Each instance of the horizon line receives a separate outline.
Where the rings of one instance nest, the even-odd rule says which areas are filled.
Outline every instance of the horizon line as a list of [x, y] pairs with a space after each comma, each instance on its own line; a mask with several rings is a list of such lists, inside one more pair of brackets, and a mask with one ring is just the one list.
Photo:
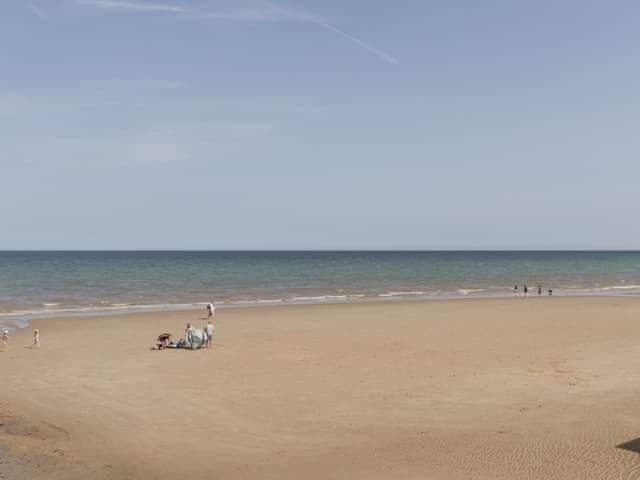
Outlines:
[[511, 252], [516, 253], [547, 252], [551, 253], [556, 252], [560, 253], [564, 252], [568, 253], [577, 252], [627, 252], [640, 253], [640, 248], [634, 249], [610, 249], [597, 248], [593, 249], [0, 249], [0, 253], [59, 252], [128, 252], [132, 253], [139, 252], [198, 252], [203, 253], [207, 252], [216, 253], [293, 253], [297, 252], [304, 253], [329, 253], [334, 252], [338, 253], [342, 252], [347, 253], [373, 252], [404, 253], [450, 253], [471, 252], [486, 253]]

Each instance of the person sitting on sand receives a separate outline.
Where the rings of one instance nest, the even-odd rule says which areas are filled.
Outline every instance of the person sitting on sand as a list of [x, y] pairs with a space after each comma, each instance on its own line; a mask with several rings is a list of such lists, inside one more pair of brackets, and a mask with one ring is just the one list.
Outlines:
[[33, 342], [31, 348], [40, 348], [39, 329], [35, 329], [33, 333]]
[[159, 335], [157, 341], [157, 346], [158, 350], [166, 349], [168, 347], [171, 335], [172, 334], [166, 333], [162, 333], [164, 334]]
[[213, 337], [215, 329], [215, 328], [210, 319], [204, 329], [205, 337], [205, 347], [207, 348], [211, 348], [212, 346]]
[[6, 351], [9, 341], [9, 332], [5, 329], [0, 339], [0, 351]]

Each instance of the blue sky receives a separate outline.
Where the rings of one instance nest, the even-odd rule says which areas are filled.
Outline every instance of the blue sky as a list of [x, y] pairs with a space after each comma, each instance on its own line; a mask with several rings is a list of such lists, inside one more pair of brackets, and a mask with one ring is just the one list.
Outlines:
[[71, 0], [9, 0], [2, 3], [0, 71], [0, 248], [7, 249], [326, 249], [538, 249], [640, 248], [639, 209], [640, 94], [637, 86], [640, 3], [628, 1], [379, 1]]

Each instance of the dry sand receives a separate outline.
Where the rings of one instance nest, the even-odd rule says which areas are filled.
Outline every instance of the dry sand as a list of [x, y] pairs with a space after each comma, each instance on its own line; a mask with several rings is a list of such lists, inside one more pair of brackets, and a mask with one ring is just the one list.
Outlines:
[[0, 479], [156, 479], [177, 478], [206, 479], [298, 478], [317, 479], [599, 479], [640, 478], [640, 442], [632, 443], [640, 434], [640, 298], [530, 298], [254, 308], [218, 311], [216, 347], [209, 351], [150, 351], [155, 336], [165, 330], [179, 335], [188, 320], [203, 324], [197, 311], [38, 321], [31, 326], [41, 328], [42, 349], [30, 351], [31, 330], [13, 336], [8, 353], [0, 353]]

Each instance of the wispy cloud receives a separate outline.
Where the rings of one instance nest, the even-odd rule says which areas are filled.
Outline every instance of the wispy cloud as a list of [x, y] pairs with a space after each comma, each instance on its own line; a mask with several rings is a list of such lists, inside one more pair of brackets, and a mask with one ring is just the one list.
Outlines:
[[281, 7], [269, 2], [264, 2], [261, 7], [251, 8], [233, 8], [214, 11], [194, 10], [175, 4], [155, 3], [113, 0], [76, 0], [77, 4], [95, 7], [106, 10], [117, 10], [133, 12], [161, 12], [185, 15], [196, 19], [223, 20], [241, 22], [288, 22], [305, 23], [318, 26], [344, 38], [388, 63], [395, 64], [399, 63], [397, 58], [375, 47], [361, 39], [337, 27], [321, 16], [295, 9]]
[[39, 17], [43, 18], [47, 16], [44, 10], [37, 6], [32, 3], [28, 3], [27, 6], [32, 12], [33, 13]]
[[130, 11], [147, 12], [185, 13], [188, 13], [190, 10], [178, 5], [155, 3], [144, 3], [128, 1], [110, 0], [76, 0], [76, 3], [80, 5], [91, 6], [103, 9], [117, 9]]
[[10, 144], [4, 148], [0, 160], [0, 166], [41, 166], [55, 158], [58, 165], [86, 165], [89, 159], [92, 165], [112, 166], [146, 164], [167, 164], [171, 163], [225, 161], [232, 154], [247, 152], [252, 153], [267, 141], [273, 129], [272, 124], [251, 122], [222, 122], [213, 123], [197, 123], [153, 125], [145, 129], [126, 129], [104, 132], [97, 136], [79, 135], [71, 129], [59, 135], [36, 135], [16, 136]]
[[12, 93], [0, 94], [0, 117], [5, 116], [12, 116], [22, 114], [29, 111], [32, 108], [33, 104], [32, 100], [28, 97], [20, 94]]

